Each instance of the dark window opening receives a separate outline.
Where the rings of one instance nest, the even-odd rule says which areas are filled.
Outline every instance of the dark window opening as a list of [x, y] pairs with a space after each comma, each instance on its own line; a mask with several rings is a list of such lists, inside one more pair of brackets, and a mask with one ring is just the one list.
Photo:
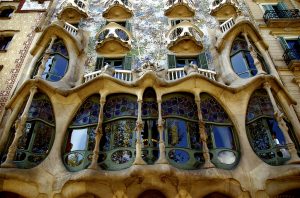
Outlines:
[[6, 17], [10, 18], [12, 16], [14, 9], [10, 8], [9, 9], [5, 9], [0, 11], [0, 17], [4, 17], [2, 18]]
[[0, 51], [4, 51], [7, 50], [8, 47], [13, 37], [11, 36], [7, 36], [3, 37], [0, 37]]

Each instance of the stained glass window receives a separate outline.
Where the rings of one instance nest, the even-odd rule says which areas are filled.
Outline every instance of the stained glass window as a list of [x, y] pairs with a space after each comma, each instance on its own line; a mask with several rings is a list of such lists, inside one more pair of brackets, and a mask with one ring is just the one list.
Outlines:
[[[252, 147], [255, 152], [262, 160], [271, 165], [280, 165], [289, 160], [290, 156], [287, 149], [286, 144], [283, 133], [274, 117], [274, 111], [271, 102], [267, 93], [264, 89], [259, 89], [254, 92], [251, 97], [248, 105], [246, 121], [247, 125], [247, 133], [250, 143]], [[291, 130], [290, 128], [290, 133], [292, 133]]]
[[207, 145], [210, 150], [212, 157], [211, 161], [218, 167], [229, 169], [233, 168], [236, 163], [239, 156], [237, 138], [235, 138], [234, 131], [231, 120], [223, 108], [215, 98], [206, 93], [201, 93], [200, 97], [201, 99], [201, 110], [203, 119], [205, 123], [206, 132], [208, 136]]
[[162, 105], [162, 117], [166, 120], [165, 129], [165, 140], [167, 156], [168, 159], [171, 164], [177, 167], [185, 169], [193, 169], [198, 168], [203, 161], [202, 150], [202, 145], [200, 141], [200, 136], [199, 131], [197, 106], [194, 99], [194, 95], [187, 93], [177, 93], [175, 94], [170, 94], [163, 96]]
[[[16, 154], [14, 159], [16, 164], [19, 168], [31, 168], [39, 164], [45, 159], [49, 152], [51, 148], [55, 133], [55, 120], [53, 111], [51, 103], [48, 97], [44, 94], [37, 92], [32, 101], [29, 111], [28, 117], [24, 127], [23, 135], [19, 139], [17, 146]], [[26, 104], [24, 104], [18, 116], [20, 118]], [[11, 132], [15, 134], [15, 128], [13, 125]], [[12, 141], [8, 141], [11, 143]], [[4, 161], [4, 159], [1, 160]]]
[[126, 94], [115, 94], [107, 97], [104, 110], [103, 136], [100, 143], [100, 151], [99, 158], [98, 162], [103, 169], [112, 170], [117, 170], [130, 167], [129, 166], [133, 163], [135, 150], [135, 131], [137, 115], [138, 108], [137, 101], [137, 97], [132, 95]]
[[[59, 80], [62, 79], [67, 71], [69, 62], [69, 58], [67, 49], [64, 43], [61, 39], [56, 39], [53, 44], [51, 50], [50, 56], [45, 65], [45, 70], [43, 71], [42, 78], [46, 80], [54, 82]], [[37, 62], [34, 70], [32, 74], [32, 78], [33, 77], [38, 73], [38, 69], [41, 63], [42, 63], [42, 59], [44, 55], [43, 54]]]
[[95, 146], [95, 134], [96, 136], [95, 130], [97, 126], [98, 122], [99, 113], [100, 107], [99, 101], [101, 96], [97, 95], [92, 95], [85, 100], [77, 112], [70, 125], [68, 131], [68, 133], [64, 150], [64, 161], [66, 165], [70, 171], [77, 171], [88, 167], [91, 162], [92, 158], [92, 152]]

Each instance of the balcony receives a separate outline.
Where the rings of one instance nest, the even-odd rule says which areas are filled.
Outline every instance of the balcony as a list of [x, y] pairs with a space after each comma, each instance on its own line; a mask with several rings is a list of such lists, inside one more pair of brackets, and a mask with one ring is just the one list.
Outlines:
[[166, 4], [165, 15], [165, 16], [174, 18], [185, 17], [192, 17], [195, 15], [195, 11], [194, 2], [191, 0], [168, 0]]
[[87, 18], [88, 16], [88, 12], [87, 1], [85, 0], [67, 0], [62, 4], [58, 15], [58, 19], [72, 23], [73, 22], [79, 22], [81, 18]]
[[210, 15], [214, 16], [218, 16], [222, 15], [223, 16], [236, 16], [239, 11], [240, 13], [240, 11], [235, 2], [233, 1], [235, 0], [215, 0], [210, 6]]
[[96, 51], [103, 55], [109, 55], [113, 54], [124, 55], [131, 50], [131, 46], [132, 38], [131, 33], [124, 27], [116, 23], [112, 22], [111, 22], [102, 29], [96, 36], [97, 39], [96, 44]]
[[300, 14], [298, 9], [292, 9], [290, 10], [267, 10], [264, 14], [263, 18], [268, 27], [277, 27], [281, 28], [290, 27], [300, 27]]
[[299, 71], [300, 69], [300, 51], [295, 49], [286, 49], [283, 56], [285, 62], [290, 70], [295, 71]]
[[182, 53], [194, 55], [199, 54], [202, 50], [203, 49], [202, 40], [203, 33], [202, 32], [198, 27], [187, 21], [184, 21], [173, 27], [172, 28], [167, 34], [167, 48], [175, 54]]
[[[187, 75], [184, 70], [184, 68], [175, 68], [173, 69], [168, 69], [167, 74], [167, 78], [169, 78], [165, 80], [172, 81], [174, 81], [182, 78], [186, 76], [188, 76]], [[122, 81], [131, 82], [133, 81], [133, 76], [132, 71], [128, 70], [115, 70], [113, 77]], [[199, 68], [197, 72], [195, 72], [212, 80], [216, 81], [216, 72], [214, 71], [202, 69]], [[103, 74], [103, 71], [99, 70], [100, 71], [97, 71], [84, 75], [84, 83], [85, 83]]]
[[128, 19], [132, 17], [133, 15], [132, 8], [132, 4], [127, 0], [109, 0], [105, 3], [104, 8], [103, 17], [107, 19]]

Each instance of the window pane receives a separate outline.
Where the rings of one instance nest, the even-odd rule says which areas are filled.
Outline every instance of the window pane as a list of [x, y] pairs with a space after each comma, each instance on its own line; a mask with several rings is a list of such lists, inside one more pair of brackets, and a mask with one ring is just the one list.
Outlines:
[[114, 62], [114, 68], [117, 69], [122, 70], [123, 68], [122, 62], [120, 59], [119, 61], [117, 60], [115, 61]]
[[88, 137], [87, 131], [88, 133], [88, 128], [84, 128], [82, 129], [73, 129], [71, 134], [70, 147], [71, 148], [70, 151], [81, 150], [86, 150], [87, 143]]
[[186, 63], [185, 59], [180, 59], [178, 60], [177, 58], [176, 63], [176, 67], [178, 68], [183, 67], [187, 64]]
[[234, 146], [234, 141], [233, 139], [231, 127], [227, 126], [217, 126], [213, 125], [212, 128], [214, 135], [214, 139], [216, 147], [217, 148], [224, 148], [235, 149]]
[[31, 123], [27, 122], [25, 128], [24, 127], [24, 132], [20, 139], [19, 140], [18, 145], [18, 149], [22, 149], [24, 150], [28, 149], [28, 148], [31, 138], [34, 127], [34, 123]]
[[250, 138], [250, 141], [253, 146], [253, 149], [258, 150], [266, 150], [270, 148], [271, 148], [271, 146], [269, 136], [269, 130], [268, 132], [264, 123], [266, 121], [263, 119], [259, 119], [249, 124], [248, 125], [249, 134]]
[[64, 75], [67, 69], [68, 63], [68, 59], [67, 59], [60, 55], [56, 54], [53, 59], [51, 68], [49, 72], [49, 75], [48, 79], [53, 81], [57, 81], [61, 79]]
[[242, 78], [246, 78], [250, 77], [248, 71], [247, 63], [246, 62], [243, 56], [243, 54], [244, 53], [240, 52], [231, 57], [231, 60], [232, 66], [236, 74], [240, 76]]
[[250, 71], [251, 76], [255, 76], [257, 74], [257, 70], [255, 65], [254, 64], [254, 60], [250, 53], [251, 52], [245, 52], [246, 57], [249, 68], [249, 73]]
[[36, 124], [34, 130], [36, 134], [33, 145], [32, 150], [33, 153], [40, 153], [40, 154], [44, 153], [48, 153], [51, 139], [54, 132], [54, 128], [41, 122], [36, 122]]
[[167, 119], [167, 123], [168, 139], [168, 143], [170, 146], [179, 147], [188, 147], [188, 143], [187, 132], [188, 131], [187, 126], [187, 122], [183, 120], [177, 119]]

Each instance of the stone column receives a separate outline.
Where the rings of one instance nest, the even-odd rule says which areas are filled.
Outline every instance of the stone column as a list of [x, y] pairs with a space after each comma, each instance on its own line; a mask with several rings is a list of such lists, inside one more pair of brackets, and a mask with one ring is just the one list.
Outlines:
[[254, 65], [256, 66], [258, 73], [259, 74], [266, 74], [266, 73], [263, 69], [262, 63], [259, 61], [257, 52], [256, 52], [254, 47], [250, 42], [248, 36], [249, 35], [245, 32], [243, 32], [242, 35], [244, 36], [247, 43], [248, 47], [250, 51], [250, 53], [254, 61]]
[[160, 152], [159, 158], [156, 163], [157, 164], [168, 164], [168, 162], [166, 158], [166, 153], [164, 140], [163, 136], [164, 128], [164, 120], [162, 118], [162, 112], [161, 108], [162, 100], [160, 99], [157, 100], [158, 106], [158, 129], [160, 138], [159, 141], [159, 154]]
[[46, 67], [47, 66], [45, 66], [47, 62], [50, 57], [51, 52], [52, 48], [53, 45], [56, 38], [57, 38], [54, 34], [51, 38], [51, 41], [43, 56], [41, 64], [39, 66], [38, 71], [35, 77], [36, 78], [41, 78], [44, 71]]
[[31, 105], [33, 98], [37, 91], [37, 87], [36, 86], [32, 86], [30, 90], [30, 94], [23, 112], [20, 118], [16, 121], [15, 125], [16, 129], [15, 136], [11, 145], [9, 148], [7, 155], [7, 157], [5, 161], [1, 166], [2, 167], [8, 168], [15, 167], [15, 165], [13, 162], [17, 148], [19, 140], [19, 138], [23, 135], [24, 131], [24, 128], [28, 117], [29, 109]]
[[203, 154], [205, 162], [204, 163], [203, 168], [211, 168], [215, 167], [214, 164], [211, 163], [210, 158], [209, 150], [207, 146], [207, 135], [205, 129], [205, 121], [204, 123], [203, 118], [201, 110], [201, 104], [200, 100], [201, 100], [198, 94], [196, 95], [195, 96], [195, 100], [197, 107], [198, 112], [199, 126], [199, 132], [201, 143], [202, 141]]
[[105, 96], [100, 98], [100, 109], [99, 113], [98, 122], [95, 132], [96, 133], [95, 142], [95, 146], [93, 152], [93, 156], [92, 161], [89, 167], [87, 168], [92, 169], [97, 169], [97, 164], [99, 156], [99, 150], [100, 142], [102, 138], [103, 134], [103, 126], [102, 128], [103, 122], [103, 116], [104, 106], [106, 101]]
[[141, 137], [141, 133], [143, 129], [142, 112], [142, 102], [144, 102], [140, 99], [138, 99], [138, 118], [136, 122], [136, 126], [135, 131], [136, 129], [136, 156], [135, 160], [133, 164], [136, 165], [142, 165], [146, 164], [144, 160], [142, 158], [142, 149], [141, 151], [142, 146]]
[[288, 129], [289, 130], [284, 119], [283, 118], [284, 114], [280, 111], [277, 105], [274, 97], [271, 90], [271, 86], [269, 82], [265, 82], [263, 85], [264, 88], [267, 92], [272, 104], [274, 111], [274, 117], [276, 121], [277, 121], [280, 128], [283, 133], [286, 143], [286, 144], [291, 155], [291, 160], [290, 158], [289, 163], [298, 163], [300, 162], [298, 157], [297, 156], [297, 152], [295, 146], [288, 133]]

